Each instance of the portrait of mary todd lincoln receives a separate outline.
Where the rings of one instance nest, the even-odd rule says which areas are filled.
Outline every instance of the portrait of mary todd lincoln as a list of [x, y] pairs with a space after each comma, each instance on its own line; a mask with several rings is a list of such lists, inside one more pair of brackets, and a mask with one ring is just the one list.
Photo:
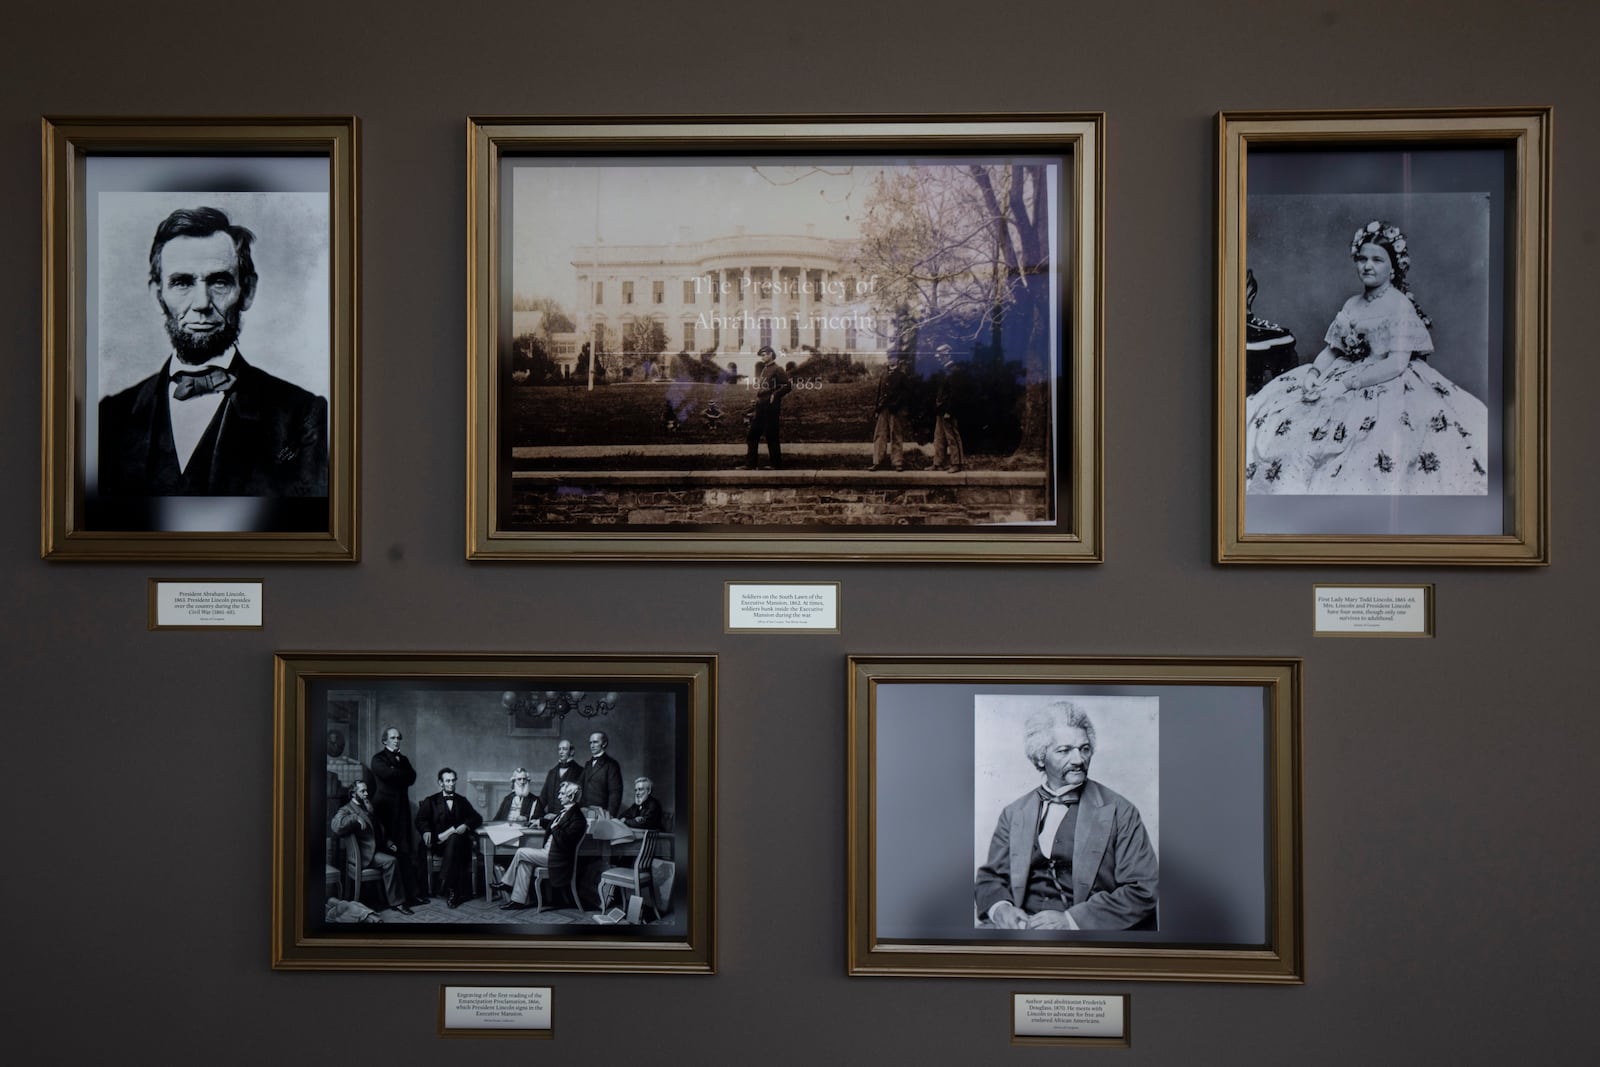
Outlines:
[[173, 211], [158, 227], [149, 251], [149, 287], [163, 315], [172, 352], [152, 376], [99, 402], [99, 493], [103, 496], [236, 496], [323, 497], [327, 495], [327, 400], [250, 365], [237, 347], [242, 318], [255, 297], [258, 279], [250, 248], [256, 236], [216, 208], [201, 206]]
[[996, 824], [985, 863], [977, 869], [975, 889], [976, 919], [978, 927], [1019, 930], [1155, 930], [1158, 863], [1138, 810], [1130, 801], [1088, 776], [1095, 747], [1095, 727], [1085, 711], [1068, 701], [1059, 701], [1034, 711], [1025, 721], [1024, 755], [1043, 775], [1042, 783], [1003, 808]]

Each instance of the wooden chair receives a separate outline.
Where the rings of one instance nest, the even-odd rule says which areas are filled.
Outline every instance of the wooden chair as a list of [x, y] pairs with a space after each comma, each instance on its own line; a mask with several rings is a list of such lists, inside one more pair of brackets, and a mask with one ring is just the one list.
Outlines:
[[611, 887], [635, 893], [655, 912], [658, 920], [662, 915], [652, 899], [654, 889], [651, 866], [657, 848], [656, 831], [643, 831], [644, 835], [637, 854], [631, 867], [613, 867], [602, 872], [599, 881], [600, 907], [604, 912]]
[[669, 861], [675, 861], [674, 812], [669, 809], [664, 809], [662, 813], [662, 824], [661, 833], [656, 842], [657, 858]]
[[[441, 880], [443, 868], [443, 854], [429, 849], [425, 849], [428, 888], [430, 896], [444, 896], [444, 891]], [[481, 885], [492, 883], [493, 873], [491, 868], [487, 882], [480, 883], [476, 862], [469, 858], [467, 866], [470, 895], [476, 895]], [[478, 847], [474, 841], [474, 851]]]
[[376, 868], [369, 866], [361, 866], [359, 844], [354, 834], [343, 836], [344, 862], [343, 899], [360, 901], [360, 888], [367, 883], [382, 883], [382, 873]]
[[[584, 843], [590, 839], [587, 829], [584, 834], [575, 844], [572, 857], [572, 872], [568, 888], [575, 908], [582, 909], [578, 894], [578, 885], [579, 857]], [[533, 878], [533, 885], [536, 901], [536, 913], [544, 911], [544, 899], [542, 888], [550, 879], [549, 867], [534, 867]]]
[[337, 839], [330, 833], [327, 837], [325, 843], [325, 894], [330, 897], [337, 897], [343, 900], [342, 889], [342, 877], [340, 868], [335, 862], [335, 849]]

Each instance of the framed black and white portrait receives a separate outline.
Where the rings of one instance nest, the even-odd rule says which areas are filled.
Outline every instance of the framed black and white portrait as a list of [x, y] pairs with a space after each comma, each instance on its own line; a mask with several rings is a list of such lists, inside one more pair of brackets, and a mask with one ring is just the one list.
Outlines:
[[391, 653], [284, 653], [277, 655], [272, 960], [278, 969], [714, 971], [715, 779], [715, 657], [641, 657]]
[[973, 783], [975, 893], [974, 924], [977, 929], [1040, 931], [1052, 936], [1088, 931], [1158, 930], [1160, 812], [1159, 697], [1082, 695], [1067, 699], [1049, 695], [980, 693], [974, 698]]
[[1138, 978], [1294, 982], [1303, 976], [1299, 859], [1299, 661], [1282, 659], [860, 657], [851, 658], [849, 950], [851, 974]]
[[354, 120], [235, 120], [225, 124], [160, 120], [45, 119], [46, 271], [45, 556], [58, 559], [351, 559], [355, 558], [356, 143]]
[[1429, 112], [1225, 113], [1219, 117], [1222, 202], [1219, 226], [1219, 558], [1224, 562], [1343, 562], [1535, 564], [1547, 562], [1547, 366], [1550, 111], [1485, 109]]
[[1099, 418], [1102, 120], [1098, 114], [986, 118], [752, 122], [696, 119], [469, 121], [469, 558], [794, 559], [1097, 561], [1101, 554]]

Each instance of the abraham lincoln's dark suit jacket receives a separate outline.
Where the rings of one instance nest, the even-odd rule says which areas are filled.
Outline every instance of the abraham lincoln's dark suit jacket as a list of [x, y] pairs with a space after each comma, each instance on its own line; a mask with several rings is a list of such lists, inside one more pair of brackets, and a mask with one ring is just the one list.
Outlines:
[[[424, 798], [419, 804], [414, 823], [418, 831], [431, 833], [434, 839], [430, 850], [440, 855], [442, 860], [441, 881], [447, 891], [463, 896], [471, 896], [471, 868], [477, 845], [476, 835], [472, 832], [482, 825], [483, 818], [463, 795], [453, 794], [451, 807], [447, 808], [442, 791]], [[438, 839], [441, 833], [457, 825], [466, 825], [467, 833], [453, 835], [441, 845]]]
[[103, 496], [228, 496], [325, 497], [327, 493], [327, 400], [250, 365], [236, 353], [230, 367], [236, 379], [198, 443], [187, 469], [180, 468], [171, 430], [168, 365], [131, 388], [102, 399], [99, 406], [99, 452], [98, 493]]

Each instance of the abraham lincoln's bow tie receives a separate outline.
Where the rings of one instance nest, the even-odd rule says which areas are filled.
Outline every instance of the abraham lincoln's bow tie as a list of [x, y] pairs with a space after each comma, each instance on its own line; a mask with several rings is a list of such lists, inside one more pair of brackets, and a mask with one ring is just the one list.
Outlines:
[[220, 368], [212, 368], [204, 372], [188, 371], [174, 371], [171, 376], [175, 384], [173, 398], [177, 400], [185, 400], [193, 396], [225, 391], [231, 387], [235, 380], [234, 376], [227, 370]]

